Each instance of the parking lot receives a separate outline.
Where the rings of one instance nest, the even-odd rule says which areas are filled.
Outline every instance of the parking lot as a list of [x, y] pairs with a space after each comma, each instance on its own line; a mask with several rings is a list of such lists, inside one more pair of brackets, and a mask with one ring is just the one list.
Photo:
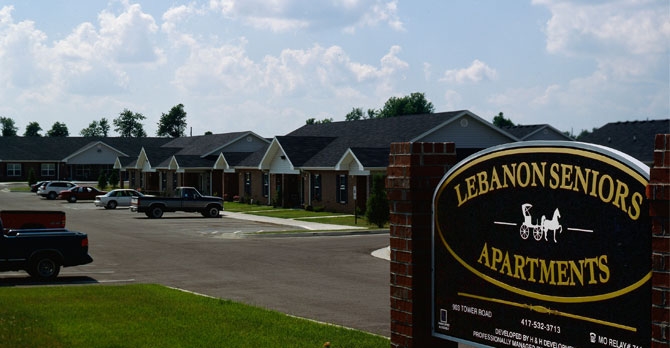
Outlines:
[[[166, 213], [162, 219], [149, 219], [143, 214], [132, 213], [127, 209], [109, 210], [95, 207], [91, 201], [82, 201], [75, 203], [39, 198], [33, 193], [18, 193], [1, 190], [0, 195], [0, 209], [62, 210], [66, 212], [68, 229], [88, 233], [93, 264], [62, 269], [58, 284], [100, 284], [117, 285], [131, 283], [157, 283], [220, 298], [229, 299], [315, 320], [346, 326], [386, 336], [390, 336], [389, 297], [389, 261], [370, 256], [372, 251], [388, 246], [388, 234], [308, 237], [238, 238], [239, 234], [245, 232], [296, 230], [297, 227], [233, 219], [226, 217], [210, 219], [188, 213]], [[35, 285], [25, 273], [9, 272], [0, 275], [0, 286]]]

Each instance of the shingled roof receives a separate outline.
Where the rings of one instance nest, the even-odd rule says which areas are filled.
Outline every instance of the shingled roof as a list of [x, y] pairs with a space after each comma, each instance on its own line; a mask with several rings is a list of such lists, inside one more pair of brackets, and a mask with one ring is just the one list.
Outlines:
[[102, 143], [130, 157], [137, 156], [143, 146], [161, 146], [172, 139], [166, 138], [141, 138], [119, 137], [30, 137], [13, 136], [9, 137], [0, 137], [0, 160], [5, 161], [52, 161], [57, 162], [62, 161], [69, 156], [82, 149], [91, 146]]
[[629, 155], [647, 164], [651, 164], [653, 160], [654, 139], [656, 134], [665, 134], [670, 133], [670, 119], [661, 119], [657, 120], [615, 122], [609, 123], [578, 139], [578, 141], [596, 144], [616, 149]]
[[547, 124], [537, 124], [533, 125], [522, 125], [508, 126], [501, 128], [523, 141], [534, 140], [572, 140], [572, 139], [553, 127]]
[[[389, 159], [373, 159], [372, 156], [377, 156], [385, 150], [387, 158], [391, 143], [419, 141], [425, 136], [451, 121], [465, 115], [478, 119], [480, 118], [466, 110], [428, 114], [399, 116], [387, 118], [336, 122], [306, 125], [291, 132], [285, 136], [276, 138], [294, 167], [313, 168], [322, 168], [335, 167], [346, 151], [350, 148], [359, 160], [378, 166]], [[490, 128], [510, 141], [517, 141], [513, 136], [491, 125]], [[489, 124], [482, 120], [481, 124]]]

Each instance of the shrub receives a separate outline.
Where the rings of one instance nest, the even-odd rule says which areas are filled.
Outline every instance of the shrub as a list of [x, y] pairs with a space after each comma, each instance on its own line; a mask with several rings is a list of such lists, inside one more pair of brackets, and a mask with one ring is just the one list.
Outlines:
[[365, 215], [367, 220], [372, 224], [374, 224], [381, 228], [389, 221], [390, 217], [389, 204], [385, 189], [385, 176], [377, 174], [372, 177], [372, 186], [371, 193], [366, 203], [366, 211]]
[[104, 190], [105, 190], [108, 184], [108, 180], [106, 175], [105, 172], [101, 171], [98, 178], [98, 185], [99, 189]]
[[36, 183], [37, 182], [36, 177], [36, 176], [35, 172], [33, 168], [30, 168], [28, 175], [28, 186], [30, 186]]
[[119, 175], [118, 170], [112, 170], [112, 171], [109, 176], [109, 183], [113, 189], [116, 189], [118, 187], [120, 179], [119, 180]]

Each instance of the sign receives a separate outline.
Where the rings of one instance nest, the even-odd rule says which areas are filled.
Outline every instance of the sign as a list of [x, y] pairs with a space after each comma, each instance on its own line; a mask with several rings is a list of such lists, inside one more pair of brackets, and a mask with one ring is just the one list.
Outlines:
[[629, 348], [649, 346], [651, 339], [651, 235], [645, 191], [648, 180], [649, 167], [617, 150], [576, 142], [551, 142], [543, 141], [509, 144], [484, 150], [459, 163], [447, 173], [435, 192], [433, 204], [432, 326], [434, 336], [463, 343], [499, 347], [606, 347]]

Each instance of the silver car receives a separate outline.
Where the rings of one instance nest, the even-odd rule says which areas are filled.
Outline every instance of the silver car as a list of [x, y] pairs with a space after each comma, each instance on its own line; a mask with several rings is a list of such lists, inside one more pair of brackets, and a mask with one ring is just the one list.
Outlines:
[[57, 198], [58, 194], [62, 191], [67, 190], [71, 188], [76, 186], [74, 183], [65, 181], [50, 181], [46, 182], [39, 187], [37, 191], [37, 195], [52, 200]]
[[134, 197], [140, 197], [145, 196], [137, 190], [131, 189], [116, 189], [109, 192], [104, 195], [100, 195], [96, 196], [94, 202], [95, 206], [99, 207], [103, 207], [106, 209], [114, 209], [118, 206], [130, 206], [131, 198]]

